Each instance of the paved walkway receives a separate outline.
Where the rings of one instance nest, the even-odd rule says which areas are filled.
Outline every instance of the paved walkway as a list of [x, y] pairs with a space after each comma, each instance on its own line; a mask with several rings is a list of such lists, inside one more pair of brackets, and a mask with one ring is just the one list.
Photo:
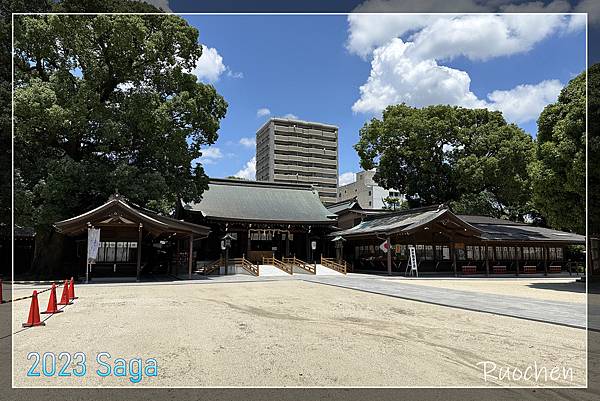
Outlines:
[[470, 310], [490, 313], [581, 328], [586, 328], [586, 304], [577, 303], [539, 300], [528, 298], [490, 294], [442, 288], [426, 287], [403, 283], [399, 280], [389, 281], [380, 279], [371, 279], [356, 275], [348, 275], [344, 277], [330, 276], [302, 276], [302, 280], [323, 284], [352, 289], [424, 302]]

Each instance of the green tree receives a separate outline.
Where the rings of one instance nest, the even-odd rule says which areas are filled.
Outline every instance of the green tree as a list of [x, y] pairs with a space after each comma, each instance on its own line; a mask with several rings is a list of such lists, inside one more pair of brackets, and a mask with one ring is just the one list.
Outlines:
[[491, 215], [521, 218], [528, 213], [528, 200], [529, 186], [527, 166], [532, 157], [533, 142], [530, 136], [513, 124], [507, 124], [500, 112], [494, 112], [484, 109], [472, 109], [443, 105], [416, 108], [401, 104], [388, 107], [383, 113], [383, 119], [373, 119], [362, 127], [359, 141], [355, 146], [361, 159], [361, 166], [366, 169], [377, 168], [375, 179], [382, 187], [395, 188], [406, 194], [410, 207], [444, 203], [449, 203], [466, 214], [487, 210]]
[[406, 202], [397, 197], [391, 197], [389, 196], [382, 199], [382, 200], [384, 204], [383, 209], [390, 210], [403, 210], [408, 208], [408, 206]]
[[591, 66], [588, 70], [588, 155], [587, 159], [588, 163], [588, 210], [589, 234], [595, 234], [600, 233], [600, 62]]
[[137, 204], [166, 211], [178, 200], [199, 201], [208, 180], [201, 165], [194, 161], [201, 156], [201, 146], [215, 143], [221, 119], [225, 116], [227, 104], [211, 85], [202, 84], [190, 73], [201, 53], [197, 30], [180, 17], [169, 15], [105, 15], [91, 16], [52, 15], [48, 16], [24, 16], [15, 19], [15, 185], [18, 190], [15, 220], [35, 224], [40, 242], [48, 241], [52, 234], [51, 223], [103, 203], [116, 190]]
[[572, 80], [562, 90], [556, 103], [546, 106], [538, 118], [538, 131], [536, 147], [536, 160], [531, 163], [530, 172], [532, 179], [533, 201], [540, 213], [551, 227], [585, 233], [585, 186], [586, 174], [585, 165], [586, 121], [586, 76], [585, 72]]

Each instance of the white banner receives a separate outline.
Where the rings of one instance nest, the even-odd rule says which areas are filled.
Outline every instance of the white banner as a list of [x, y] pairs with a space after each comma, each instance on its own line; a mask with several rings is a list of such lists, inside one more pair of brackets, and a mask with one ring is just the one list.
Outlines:
[[97, 259], [98, 251], [100, 244], [100, 229], [89, 228], [88, 231], [88, 242], [87, 247], [88, 263], [94, 262]]

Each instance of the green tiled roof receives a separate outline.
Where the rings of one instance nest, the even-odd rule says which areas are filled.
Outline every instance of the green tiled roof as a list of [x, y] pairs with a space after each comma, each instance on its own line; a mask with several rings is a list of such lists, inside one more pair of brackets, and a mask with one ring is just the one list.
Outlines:
[[211, 179], [209, 183], [209, 189], [203, 193], [203, 199], [198, 203], [183, 204], [183, 208], [188, 211], [201, 213], [206, 219], [251, 222], [270, 222], [304, 224], [334, 224], [337, 216], [326, 209], [319, 198], [318, 192], [310, 186], [304, 185], [223, 179]]

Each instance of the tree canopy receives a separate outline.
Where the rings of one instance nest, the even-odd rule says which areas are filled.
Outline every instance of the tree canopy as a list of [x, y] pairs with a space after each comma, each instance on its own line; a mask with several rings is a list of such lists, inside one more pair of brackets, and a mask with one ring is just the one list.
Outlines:
[[589, 233], [592, 234], [600, 233], [600, 62], [589, 67], [588, 72], [588, 155], [587, 159], [588, 163], [588, 211]]
[[[538, 118], [538, 130], [536, 148], [536, 158], [530, 165], [533, 193], [533, 201], [540, 213], [552, 227], [584, 233], [585, 229], [586, 171], [585, 167], [586, 153], [586, 76], [585, 72], [572, 80], [562, 90], [556, 103], [546, 106]], [[593, 72], [597, 74], [597, 67]]]
[[406, 195], [411, 207], [443, 203], [451, 203], [456, 210], [463, 213], [482, 213], [521, 219], [528, 213], [529, 185], [527, 166], [533, 155], [533, 142], [531, 137], [516, 125], [506, 123], [501, 113], [484, 109], [468, 109], [454, 106], [440, 105], [418, 108], [401, 104], [387, 107], [381, 119], [374, 118], [361, 128], [359, 141], [355, 146], [361, 160], [361, 166], [366, 169], [377, 168], [376, 181], [385, 188], [395, 188]]
[[211, 85], [199, 83], [191, 71], [203, 51], [198, 41], [199, 32], [182, 18], [171, 15], [46, 15], [15, 17], [15, 155], [16, 219], [24, 224], [46, 227], [53, 222], [88, 209], [105, 201], [110, 194], [117, 191], [140, 205], [166, 210], [179, 198], [188, 201], [199, 200], [203, 190], [207, 188], [207, 178], [201, 165], [194, 161], [201, 156], [201, 146], [214, 143], [221, 119], [225, 116], [227, 104]]

